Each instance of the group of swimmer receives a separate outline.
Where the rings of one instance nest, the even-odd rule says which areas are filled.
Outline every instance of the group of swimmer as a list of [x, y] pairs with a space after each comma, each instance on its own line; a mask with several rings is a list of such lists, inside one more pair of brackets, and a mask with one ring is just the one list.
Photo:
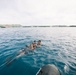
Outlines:
[[41, 40], [38, 40], [38, 42], [34, 41], [28, 46], [27, 44], [26, 47], [24, 49], [20, 50], [19, 51], [17, 54], [16, 58], [18, 58], [23, 55], [30, 51], [34, 50], [38, 47], [41, 47]]
[[37, 44], [36, 41], [32, 42], [33, 43], [29, 45], [31, 46], [26, 46], [31, 50], [33, 50], [37, 48], [35, 47], [40, 47], [41, 45], [41, 40], [38, 40]]
[[36, 41], [38, 42], [34, 41], [28, 46], [27, 44], [26, 47], [20, 50], [16, 53], [15, 58], [11, 59], [13, 60], [9, 59], [7, 62], [7, 66], [8, 65], [10, 64], [18, 58], [24, 55], [25, 54], [26, 54], [30, 51], [32, 51], [36, 49], [37, 47], [41, 47], [41, 40]]

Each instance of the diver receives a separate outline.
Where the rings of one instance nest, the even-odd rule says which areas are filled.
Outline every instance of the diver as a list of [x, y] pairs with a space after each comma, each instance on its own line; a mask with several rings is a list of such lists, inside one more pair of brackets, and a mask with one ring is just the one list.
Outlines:
[[34, 41], [27, 47], [31, 50], [35, 50], [36, 48], [36, 41]]
[[36, 49], [37, 43], [36, 45], [36, 41], [34, 41], [33, 44], [33, 48]]
[[41, 47], [41, 40], [38, 40], [37, 45], [37, 47]]
[[16, 53], [17, 54], [11, 57], [6, 58], [8, 59], [6, 62], [7, 67], [9, 65], [20, 57], [26, 54], [28, 54], [29, 50], [27, 46], [23, 49], [20, 50]]
[[29, 52], [36, 49], [36, 47], [40, 47], [41, 45], [41, 41], [40, 39], [36, 45], [36, 41], [35, 41], [31, 44], [29, 46], [25, 45], [27, 46], [23, 49], [19, 50], [15, 56], [13, 57], [15, 58], [9, 58], [7, 62], [6, 63], [8, 66], [10, 64], [20, 57], [26, 54], [28, 54], [28, 52]]
[[13, 58], [9, 57], [7, 58], [8, 60], [6, 62], [7, 67], [9, 65], [19, 58], [20, 57], [24, 55], [29, 53], [30, 51], [34, 50], [33, 43], [31, 44], [29, 45], [31, 46], [27, 46], [27, 44], [25, 48], [18, 51], [15, 56], [11, 57]]
[[34, 50], [33, 44], [34, 43], [30, 44], [29, 48], [30, 50]]

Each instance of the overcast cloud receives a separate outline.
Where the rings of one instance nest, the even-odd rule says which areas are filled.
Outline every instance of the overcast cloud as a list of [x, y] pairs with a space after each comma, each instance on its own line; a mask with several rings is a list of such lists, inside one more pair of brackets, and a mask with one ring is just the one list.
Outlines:
[[67, 25], [76, 24], [76, 0], [0, 0], [0, 24], [16, 24], [31, 25], [53, 25], [57, 24], [55, 25], [59, 24], [61, 25], [65, 24]]

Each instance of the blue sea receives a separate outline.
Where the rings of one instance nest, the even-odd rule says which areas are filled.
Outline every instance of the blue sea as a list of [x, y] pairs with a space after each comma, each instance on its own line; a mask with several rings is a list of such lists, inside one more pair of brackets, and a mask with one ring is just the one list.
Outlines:
[[[42, 27], [35, 27], [37, 28], [32, 27], [30, 28], [0, 28], [0, 75], [36, 75], [36, 74], [41, 67], [47, 64], [54, 64], [60, 71], [62, 75], [76, 75], [76, 28], [72, 27], [44, 27], [46, 28]], [[42, 42], [42, 46], [40, 48], [36, 48], [33, 52], [29, 52], [29, 53], [22, 56], [15, 61], [11, 64], [8, 67], [5, 63], [7, 62], [7, 58], [13, 57], [12, 58], [13, 60], [14, 55], [20, 50], [24, 48], [25, 48], [26, 45], [30, 45], [35, 39], [36, 41], [41, 40]]]

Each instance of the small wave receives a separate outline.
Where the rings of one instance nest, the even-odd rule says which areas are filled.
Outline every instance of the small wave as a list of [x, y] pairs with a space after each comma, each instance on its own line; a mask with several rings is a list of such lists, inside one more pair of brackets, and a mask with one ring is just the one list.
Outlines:
[[68, 65], [64, 65], [64, 69], [65, 73], [68, 73], [69, 71], [69, 66]]

